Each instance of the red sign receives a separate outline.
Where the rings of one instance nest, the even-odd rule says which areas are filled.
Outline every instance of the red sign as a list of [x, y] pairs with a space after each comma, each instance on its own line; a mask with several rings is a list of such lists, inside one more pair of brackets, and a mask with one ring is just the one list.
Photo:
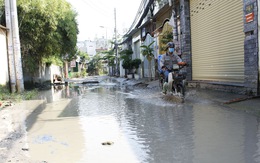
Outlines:
[[252, 13], [254, 12], [250, 13], [246, 15], [245, 14], [246, 19], [246, 23], [252, 22], [254, 19], [254, 13]]

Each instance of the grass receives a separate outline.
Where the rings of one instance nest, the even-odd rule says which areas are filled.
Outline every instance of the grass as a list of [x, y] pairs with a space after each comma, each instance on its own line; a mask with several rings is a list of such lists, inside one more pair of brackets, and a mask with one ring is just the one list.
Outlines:
[[10, 92], [5, 86], [1, 86], [0, 84], [0, 101], [7, 101], [18, 102], [24, 100], [28, 100], [32, 99], [37, 96], [38, 92], [37, 90], [23, 91], [25, 92], [19, 93], [10, 93]]

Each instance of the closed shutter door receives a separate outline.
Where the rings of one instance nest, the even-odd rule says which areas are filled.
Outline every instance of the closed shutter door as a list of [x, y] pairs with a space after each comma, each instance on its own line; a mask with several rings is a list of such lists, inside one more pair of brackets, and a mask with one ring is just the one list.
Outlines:
[[207, 80], [231, 82], [244, 82], [244, 44], [243, 21], [243, 0], [190, 0], [191, 31], [192, 57], [192, 72], [193, 80]]

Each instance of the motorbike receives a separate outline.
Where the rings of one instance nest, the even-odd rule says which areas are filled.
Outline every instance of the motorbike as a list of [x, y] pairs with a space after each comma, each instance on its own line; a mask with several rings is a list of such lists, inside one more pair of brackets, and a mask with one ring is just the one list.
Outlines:
[[[182, 98], [184, 98], [185, 94], [186, 86], [186, 72], [185, 72], [182, 70], [186, 65], [181, 66], [176, 64], [176, 65], [173, 66], [173, 71], [168, 74], [168, 87], [169, 85], [168, 91], [170, 91], [171, 95], [178, 96]], [[161, 89], [163, 86], [164, 81], [165, 83], [165, 78], [163, 74], [161, 72], [159, 75], [159, 85]]]
[[186, 66], [179, 66], [178, 64], [177, 68], [175, 68], [174, 67], [173, 72], [169, 73], [168, 79], [168, 84], [169, 84], [172, 95], [178, 96], [184, 98], [186, 89], [186, 72], [182, 71], [182, 69]]

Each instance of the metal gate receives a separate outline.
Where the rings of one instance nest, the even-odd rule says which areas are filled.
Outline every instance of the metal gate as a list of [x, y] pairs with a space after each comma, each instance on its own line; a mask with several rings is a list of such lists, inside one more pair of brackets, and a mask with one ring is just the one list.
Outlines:
[[190, 0], [191, 31], [192, 59], [192, 74], [193, 80], [207, 80], [214, 81], [237, 82], [244, 82], [244, 43], [243, 20], [243, 0]]

